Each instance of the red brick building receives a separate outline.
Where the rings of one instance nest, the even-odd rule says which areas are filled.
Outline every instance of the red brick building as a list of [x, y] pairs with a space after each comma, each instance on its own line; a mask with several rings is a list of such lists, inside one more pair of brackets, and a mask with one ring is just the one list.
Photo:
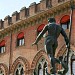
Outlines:
[[[31, 45], [34, 41], [39, 32], [41, 31], [45, 24], [46, 25], [48, 23], [47, 20], [49, 17], [54, 17], [56, 18], [56, 22], [62, 26], [65, 30], [67, 34], [68, 35], [69, 35], [70, 23], [70, 16], [71, 12], [70, 5], [70, 0], [41, 0], [37, 5], [35, 2], [31, 4], [30, 5], [28, 8], [24, 7], [20, 10], [20, 12], [15, 11], [12, 15], [11, 18], [9, 15], [4, 18], [4, 22], [3, 20], [0, 20], [0, 75], [34, 75], [34, 69], [37, 74], [38, 72], [38, 75], [46, 75], [45, 68], [47, 67], [49, 72], [51, 67], [50, 60], [49, 60], [45, 50], [44, 47], [44, 42], [45, 36], [39, 41], [38, 45], [33, 46]], [[71, 34], [72, 32], [71, 39], [71, 48], [69, 56], [69, 68], [68, 75], [75, 74], [75, 41], [75, 20], [75, 9], [73, 10], [72, 25], [72, 29]], [[66, 61], [66, 57], [67, 49], [65, 45], [65, 43], [63, 38], [60, 34], [60, 37], [58, 39], [58, 48], [57, 48], [55, 56], [58, 58], [59, 56], [63, 55], [63, 60]], [[61, 69], [61, 67], [62, 66], [58, 65], [57, 69]], [[75, 1], [74, 2], [75, 4]]]

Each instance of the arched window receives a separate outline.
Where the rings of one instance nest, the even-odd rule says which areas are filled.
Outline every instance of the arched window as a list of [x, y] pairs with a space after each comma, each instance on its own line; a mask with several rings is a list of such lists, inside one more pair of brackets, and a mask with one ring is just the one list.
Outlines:
[[74, 75], [75, 75], [75, 59], [72, 63], [72, 71]]
[[60, 23], [62, 27], [64, 30], [69, 29], [70, 29], [70, 16], [68, 15], [66, 15], [62, 17], [60, 21]]
[[47, 63], [45, 61], [43, 68], [43, 75], [47, 75], [46, 71], [47, 69]]
[[0, 71], [0, 75], [4, 75], [4, 72], [1, 68]]
[[75, 55], [73, 55], [71, 61], [71, 73], [74, 75], [75, 75]]
[[18, 34], [17, 39], [17, 46], [21, 46], [24, 45], [24, 33], [22, 32]]
[[0, 53], [4, 53], [5, 51], [5, 41], [4, 40], [0, 42]]
[[19, 70], [17, 68], [16, 73], [16, 75], [19, 75]]
[[48, 65], [47, 67], [48, 63], [47, 61], [43, 56], [37, 63], [36, 67], [35, 67], [33, 75], [47, 75], [46, 72], [48, 68]]
[[43, 69], [41, 64], [39, 64], [38, 67], [38, 75], [43, 75]]
[[24, 71], [23, 66], [22, 64], [18, 64], [17, 69], [16, 67], [15, 75], [24, 75]]
[[23, 67], [21, 70], [21, 75], [25, 74], [24, 73]]

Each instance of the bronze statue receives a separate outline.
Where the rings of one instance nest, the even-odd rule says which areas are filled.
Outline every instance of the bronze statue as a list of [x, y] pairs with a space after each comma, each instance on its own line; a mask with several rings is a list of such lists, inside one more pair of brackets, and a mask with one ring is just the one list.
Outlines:
[[48, 20], [48, 24], [44, 26], [43, 30], [40, 32], [35, 41], [32, 45], [36, 45], [44, 34], [47, 32], [48, 32], [48, 35], [46, 37], [45, 43], [48, 57], [51, 59], [51, 64], [53, 68], [53, 70], [52, 74], [55, 74], [56, 75], [55, 62], [55, 57], [54, 59], [56, 49], [58, 45], [58, 41], [57, 40], [60, 34], [60, 32], [63, 36], [65, 40], [66, 44], [67, 47], [69, 42], [69, 41], [67, 36], [64, 30], [60, 25], [56, 24], [56, 22], [55, 18], [49, 18]]
[[63, 69], [64, 70], [58, 71], [58, 74], [65, 75], [67, 73], [68, 69], [67, 63], [66, 63], [62, 61], [63, 57], [61, 56], [60, 55], [59, 60], [57, 60], [58, 63], [62, 65]]

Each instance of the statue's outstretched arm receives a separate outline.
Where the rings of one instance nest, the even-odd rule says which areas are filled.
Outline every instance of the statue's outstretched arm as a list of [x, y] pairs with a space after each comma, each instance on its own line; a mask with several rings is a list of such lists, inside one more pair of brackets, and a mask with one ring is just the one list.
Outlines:
[[41, 38], [45, 33], [47, 30], [47, 25], [46, 25], [41, 32], [40, 32], [35, 41], [32, 45], [37, 44]]
[[69, 40], [63, 28], [62, 27], [61, 33], [63, 36], [65, 40], [67, 46], [69, 44]]

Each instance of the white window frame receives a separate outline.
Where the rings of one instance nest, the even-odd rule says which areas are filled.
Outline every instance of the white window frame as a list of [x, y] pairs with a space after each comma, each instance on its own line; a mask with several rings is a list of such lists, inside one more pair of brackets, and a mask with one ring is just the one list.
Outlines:
[[2, 46], [0, 49], [1, 49], [1, 53], [4, 53], [5, 51], [5, 46]]
[[24, 37], [23, 39], [19, 39], [18, 41], [19, 45], [20, 46], [24, 45]]

